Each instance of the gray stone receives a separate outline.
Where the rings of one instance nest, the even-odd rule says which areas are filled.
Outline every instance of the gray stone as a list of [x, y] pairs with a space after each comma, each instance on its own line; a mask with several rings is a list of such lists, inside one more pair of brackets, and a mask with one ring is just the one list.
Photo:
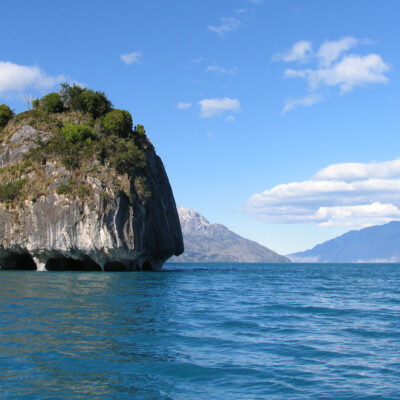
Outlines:
[[24, 125], [14, 133], [7, 145], [3, 145], [0, 154], [0, 168], [20, 160], [30, 150], [36, 147], [41, 143], [46, 143], [48, 140], [51, 134], [46, 132], [39, 131], [28, 125]]
[[[141, 200], [134, 187], [136, 171], [132, 171], [127, 178], [130, 188], [129, 195], [102, 180], [91, 176], [86, 176], [87, 182], [92, 186], [94, 193], [89, 199], [72, 198], [54, 193], [49, 193], [31, 201], [26, 199], [24, 204], [12, 209], [0, 204], [0, 264], [3, 269], [22, 269], [53, 270], [57, 269], [116, 270], [159, 270], [168, 258], [183, 252], [182, 234], [173, 194], [161, 160], [153, 150], [146, 150], [147, 167], [144, 175], [152, 196], [145, 201]], [[14, 134], [0, 157], [2, 167], [19, 159], [36, 143], [34, 138], [42, 134], [27, 125]], [[55, 161], [45, 165], [45, 175], [53, 180], [53, 186], [49, 191], [67, 180], [71, 174]], [[19, 152], [9, 152], [17, 147]]]

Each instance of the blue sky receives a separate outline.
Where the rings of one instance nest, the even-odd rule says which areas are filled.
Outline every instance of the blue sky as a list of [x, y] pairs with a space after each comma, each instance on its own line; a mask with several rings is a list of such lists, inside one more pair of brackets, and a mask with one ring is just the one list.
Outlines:
[[0, 41], [0, 102], [6, 102], [18, 111], [25, 110], [24, 95], [39, 96], [57, 88], [58, 83], [67, 80], [105, 91], [116, 107], [130, 110], [135, 122], [144, 124], [149, 136], [163, 160], [178, 204], [199, 211], [212, 222], [218, 222], [241, 234], [284, 254], [305, 249], [348, 230], [400, 218], [400, 192], [399, 77], [400, 53], [398, 49], [400, 2], [392, 0], [383, 2], [359, 0], [345, 1], [287, 0], [154, 1], [72, 1], [68, 2], [3, 0], [0, 4], [2, 18]]

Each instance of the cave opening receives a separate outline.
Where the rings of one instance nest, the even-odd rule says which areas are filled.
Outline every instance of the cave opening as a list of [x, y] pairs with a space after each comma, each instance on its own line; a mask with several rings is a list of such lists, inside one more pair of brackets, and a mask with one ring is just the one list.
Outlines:
[[145, 271], [153, 271], [153, 269], [152, 264], [150, 260], [146, 260], [143, 264], [142, 266], [142, 270]]
[[128, 271], [128, 269], [126, 265], [120, 262], [114, 261], [107, 261], [104, 267], [104, 271], [111, 272], [123, 272]]
[[0, 269], [9, 270], [36, 270], [37, 268], [35, 263], [31, 255], [27, 251], [22, 253], [10, 253], [5, 257], [0, 260]]
[[49, 259], [46, 264], [46, 270], [51, 271], [102, 271], [101, 266], [94, 261], [90, 257], [85, 257], [81, 259], [74, 259], [70, 257], [60, 256], [56, 256], [56, 257]]

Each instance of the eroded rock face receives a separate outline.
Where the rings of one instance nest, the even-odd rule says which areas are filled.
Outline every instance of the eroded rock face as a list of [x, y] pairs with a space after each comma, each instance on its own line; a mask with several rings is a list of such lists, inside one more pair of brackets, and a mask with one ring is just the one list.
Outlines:
[[45, 143], [48, 139], [50, 137], [50, 133], [39, 131], [28, 125], [24, 125], [19, 129], [17, 130], [11, 138], [8, 144], [3, 144], [0, 150], [0, 167], [3, 167], [7, 165], [15, 162], [19, 160], [31, 149], [37, 146], [41, 143]]
[[[35, 199], [27, 199], [21, 204], [13, 208], [0, 203], [0, 265], [2, 269], [73, 270], [100, 270], [113, 271], [136, 270], [159, 270], [168, 258], [183, 252], [183, 243], [181, 229], [171, 188], [161, 160], [152, 149], [146, 151], [146, 164], [145, 177], [151, 196], [144, 201], [135, 188], [135, 171], [125, 177], [129, 191], [116, 190], [115, 186], [104, 177], [100, 178], [87, 174], [83, 177], [92, 189], [90, 198], [71, 197], [57, 193], [56, 188], [68, 181], [70, 174], [60, 163], [53, 161], [47, 163], [43, 166], [45, 178], [51, 179], [47, 193]], [[36, 130], [28, 126], [24, 126], [15, 133], [9, 142], [0, 152], [0, 166], [8, 165], [22, 158], [27, 151], [36, 145], [37, 140], [46, 140], [47, 134]]]

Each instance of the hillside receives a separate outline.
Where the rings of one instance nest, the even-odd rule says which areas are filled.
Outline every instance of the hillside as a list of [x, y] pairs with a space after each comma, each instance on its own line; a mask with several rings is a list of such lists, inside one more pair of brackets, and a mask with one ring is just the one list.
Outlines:
[[288, 259], [255, 242], [242, 237], [229, 230], [228, 228], [220, 224], [211, 224], [198, 212], [181, 207], [177, 207], [178, 213], [180, 219], [185, 248], [185, 252], [180, 257], [172, 257], [169, 261], [176, 262], [249, 262], [272, 263], [288, 263]]
[[293, 262], [336, 262], [341, 263], [364, 262], [400, 262], [400, 221], [394, 221], [389, 223], [382, 225], [368, 227], [360, 230], [354, 230], [346, 233], [338, 237], [320, 244], [309, 250], [288, 255]]

